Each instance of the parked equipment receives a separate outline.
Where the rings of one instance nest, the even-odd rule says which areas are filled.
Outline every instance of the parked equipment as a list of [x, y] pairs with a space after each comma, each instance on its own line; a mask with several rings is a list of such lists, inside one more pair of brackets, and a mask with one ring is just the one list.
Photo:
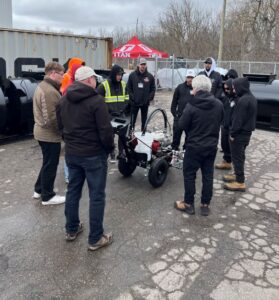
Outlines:
[[[170, 146], [171, 142], [171, 127], [168, 121], [166, 113], [163, 109], [156, 109], [149, 115], [143, 132], [135, 132], [131, 131], [130, 118], [114, 117], [111, 123], [114, 129], [114, 132], [118, 135], [123, 146], [123, 152], [118, 155], [118, 168], [120, 173], [125, 177], [130, 176], [135, 171], [136, 167], [141, 167], [148, 170], [148, 180], [153, 187], [160, 187], [165, 181], [167, 177], [169, 167], [172, 166], [173, 151]], [[149, 126], [154, 116], [160, 114], [161, 114], [163, 119], [163, 130], [159, 130], [151, 132]], [[182, 156], [179, 160], [181, 166]]]
[[243, 74], [244, 77], [248, 77], [250, 83], [250, 87], [251, 91], [256, 98], [258, 103], [257, 118], [257, 127], [265, 129], [279, 130], [279, 80], [276, 80], [276, 74]]
[[35, 90], [37, 86], [37, 81], [33, 79], [21, 78], [15, 79], [6, 79], [1, 83], [0, 88], [0, 134], [2, 139], [8, 135], [13, 135], [28, 134], [32, 133], [34, 121], [32, 109], [32, 100]]

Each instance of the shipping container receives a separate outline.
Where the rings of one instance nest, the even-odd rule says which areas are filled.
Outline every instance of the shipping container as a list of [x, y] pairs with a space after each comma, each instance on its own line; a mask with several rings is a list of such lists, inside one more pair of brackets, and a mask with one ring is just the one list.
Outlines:
[[112, 49], [113, 45], [112, 38], [99, 38], [92, 36], [68, 34], [14, 29], [0, 28], [0, 77], [4, 78], [11, 77], [22, 77], [22, 71], [40, 72], [44, 71], [44, 66], [50, 61], [57, 61], [64, 65], [70, 57], [80, 57], [84, 59], [87, 65], [96, 69], [107, 69], [111, 68], [112, 62]]

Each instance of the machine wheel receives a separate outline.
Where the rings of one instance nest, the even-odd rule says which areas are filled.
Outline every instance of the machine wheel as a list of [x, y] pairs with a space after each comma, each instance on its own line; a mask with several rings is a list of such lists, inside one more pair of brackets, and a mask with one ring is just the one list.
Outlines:
[[166, 180], [169, 166], [167, 161], [163, 158], [156, 158], [152, 163], [149, 172], [148, 177], [150, 184], [154, 187], [160, 187], [164, 182]]
[[132, 160], [130, 161], [125, 158], [120, 158], [118, 162], [118, 167], [119, 171], [124, 177], [128, 177], [129, 176], [133, 173], [137, 166], [136, 162], [135, 162]]

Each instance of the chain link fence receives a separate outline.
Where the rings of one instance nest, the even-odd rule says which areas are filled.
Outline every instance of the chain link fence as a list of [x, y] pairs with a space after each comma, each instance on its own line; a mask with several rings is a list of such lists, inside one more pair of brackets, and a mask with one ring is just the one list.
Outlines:
[[[185, 81], [187, 69], [194, 69], [196, 74], [203, 70], [204, 66], [204, 60], [179, 59], [175, 58], [171, 58], [165, 59], [155, 57], [157, 58], [147, 58], [148, 64], [148, 68], [149, 72], [153, 74], [155, 78], [156, 86], [158, 90], [163, 89], [167, 89], [171, 90], [175, 89], [177, 85]], [[229, 61], [220, 61], [217, 65], [217, 70], [221, 75], [225, 75], [229, 69], [235, 69], [238, 73], [240, 77], [247, 73], [254, 74], [277, 74], [279, 71], [279, 62], [263, 62]], [[125, 69], [126, 73], [132, 72], [136, 67], [138, 60], [136, 59], [124, 60], [119, 59], [114, 62], [120, 65]]]

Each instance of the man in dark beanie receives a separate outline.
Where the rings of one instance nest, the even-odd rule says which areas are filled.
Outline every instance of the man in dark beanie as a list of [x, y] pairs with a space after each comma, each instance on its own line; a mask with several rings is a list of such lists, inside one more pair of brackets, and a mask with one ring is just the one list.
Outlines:
[[223, 161], [215, 165], [215, 169], [226, 170], [231, 170], [232, 168], [231, 152], [230, 147], [229, 134], [229, 130], [231, 123], [231, 116], [237, 100], [237, 97], [234, 92], [232, 87], [233, 79], [236, 79], [238, 76], [237, 72], [233, 69], [230, 69], [224, 77], [227, 80], [223, 82], [223, 89], [224, 91], [220, 100], [222, 101], [224, 108], [224, 121], [221, 127], [221, 147], [223, 151]]
[[[126, 83], [122, 79], [124, 72], [123, 68], [118, 65], [114, 65], [111, 70], [109, 78], [100, 84], [97, 89], [97, 92], [104, 97], [110, 114], [112, 116], [119, 116], [123, 113], [128, 111], [129, 101], [129, 97], [127, 93]], [[115, 151], [110, 155], [111, 157], [110, 163], [116, 163], [116, 158]], [[122, 147], [119, 140], [119, 152], [121, 152]]]
[[230, 174], [223, 177], [224, 181], [229, 183], [224, 184], [224, 188], [228, 190], [235, 191], [240, 191], [244, 192], [246, 190], [244, 170], [245, 158], [245, 152], [246, 148], [249, 144], [252, 133], [255, 129], [256, 124], [257, 106], [257, 100], [253, 95], [250, 90], [250, 84], [247, 78], [238, 78], [233, 81], [233, 85], [234, 91], [239, 98], [234, 109], [232, 116], [232, 123], [230, 129], [230, 140], [232, 160], [233, 165], [234, 169], [234, 174]]

